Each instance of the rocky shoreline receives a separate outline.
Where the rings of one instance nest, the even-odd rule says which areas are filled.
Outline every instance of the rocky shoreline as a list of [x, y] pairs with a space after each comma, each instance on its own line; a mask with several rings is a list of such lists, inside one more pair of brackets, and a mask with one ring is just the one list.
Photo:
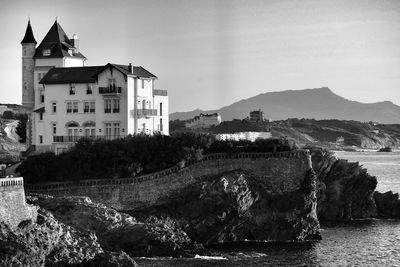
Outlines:
[[4, 223], [0, 223], [0, 266], [137, 266], [133, 257], [193, 257], [197, 255], [217, 255], [207, 247], [221, 244], [257, 240], [276, 242], [285, 241], [300, 242], [320, 239], [320, 225], [335, 221], [377, 218], [400, 218], [400, 202], [398, 194], [376, 192], [377, 179], [358, 164], [337, 158], [330, 152], [323, 149], [310, 147], [312, 158], [312, 169], [307, 173], [297, 190], [288, 192], [275, 188], [250, 171], [237, 170], [216, 176], [203, 177], [174, 196], [162, 201], [157, 205], [141, 210], [134, 210], [124, 213], [94, 202], [86, 197], [55, 197], [44, 195], [31, 195], [27, 197], [27, 202], [38, 209], [36, 220], [22, 221], [15, 230]]

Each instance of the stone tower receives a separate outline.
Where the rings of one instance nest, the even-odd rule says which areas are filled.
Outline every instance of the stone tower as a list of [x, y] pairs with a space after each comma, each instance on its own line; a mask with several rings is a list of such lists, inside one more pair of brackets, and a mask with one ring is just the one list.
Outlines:
[[35, 62], [34, 57], [37, 43], [34, 37], [30, 23], [28, 20], [28, 23], [25, 34], [24, 38], [21, 42], [22, 48], [22, 104], [26, 111], [31, 112], [34, 107], [34, 72]]

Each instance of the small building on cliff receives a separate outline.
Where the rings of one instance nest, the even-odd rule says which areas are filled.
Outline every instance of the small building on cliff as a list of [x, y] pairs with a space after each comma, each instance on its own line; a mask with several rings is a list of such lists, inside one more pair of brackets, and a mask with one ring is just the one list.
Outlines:
[[221, 117], [218, 113], [214, 113], [212, 114], [201, 114], [198, 116], [196, 116], [191, 120], [184, 125], [186, 126], [184, 127], [193, 129], [206, 128], [210, 128], [211, 126], [215, 126], [220, 124], [222, 121]]
[[29, 22], [22, 42], [22, 104], [30, 115], [27, 127], [27, 142], [30, 147], [27, 151], [52, 151], [60, 153], [73, 146], [75, 142], [82, 138], [101, 138], [110, 139], [121, 138], [130, 134], [142, 133], [151, 135], [155, 133], [169, 135], [168, 95], [166, 90], [155, 89], [156, 76], [141, 66], [134, 66], [130, 64], [108, 64], [96, 66], [85, 66], [86, 58], [79, 49], [79, 40], [77, 34], [70, 39], [56, 20], [38, 47]]

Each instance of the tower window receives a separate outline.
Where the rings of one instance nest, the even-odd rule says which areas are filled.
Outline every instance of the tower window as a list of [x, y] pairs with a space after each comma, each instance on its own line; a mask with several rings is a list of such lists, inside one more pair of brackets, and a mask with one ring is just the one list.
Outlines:
[[41, 135], [39, 135], [39, 143], [42, 144], [43, 142], [43, 136]]
[[45, 49], [42, 51], [42, 55], [45, 56], [50, 56], [50, 51], [51, 53], [50, 49]]
[[56, 103], [52, 103], [52, 107], [53, 113], [56, 113], [57, 109], [57, 104]]
[[39, 120], [42, 121], [43, 119], [43, 112], [40, 112], [39, 115]]
[[162, 102], [160, 102], [160, 116], [162, 116]]
[[56, 124], [54, 122], [52, 125], [52, 130], [53, 134], [56, 134], [57, 130]]
[[75, 84], [70, 84], [70, 89], [69, 94], [71, 95], [75, 95]]
[[42, 91], [40, 91], [40, 103], [44, 103], [45, 95], [44, 97], [44, 92]]

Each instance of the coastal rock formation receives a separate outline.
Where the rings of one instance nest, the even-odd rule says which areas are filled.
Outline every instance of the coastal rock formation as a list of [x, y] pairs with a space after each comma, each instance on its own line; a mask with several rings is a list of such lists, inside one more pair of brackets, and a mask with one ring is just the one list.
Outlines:
[[315, 176], [312, 170], [308, 171], [298, 187], [291, 191], [285, 190], [272, 182], [268, 178], [255, 175], [251, 172], [238, 170], [221, 175], [204, 177], [199, 181], [176, 193], [175, 196], [163, 201], [161, 205], [151, 207], [140, 211], [136, 210], [131, 212], [135, 217], [144, 218], [150, 214], [160, 218], [170, 218], [176, 221], [187, 234], [192, 239], [203, 244], [216, 244], [250, 240], [285, 241], [301, 241], [320, 238], [318, 220], [316, 216]]
[[62, 262], [66, 264], [75, 264], [92, 258], [97, 254], [104, 252], [97, 240], [96, 236], [88, 232], [84, 233], [80, 232], [73, 228], [60, 222], [50, 213], [43, 209], [38, 209], [36, 224], [29, 220], [21, 222], [17, 229], [12, 229], [1, 221], [0, 226], [0, 266], [44, 266], [46, 261], [46, 264], [58, 262]]
[[103, 249], [109, 251], [123, 251], [133, 257], [140, 256], [144, 257], [161, 256], [192, 256], [205, 251], [201, 245], [194, 242], [186, 235], [186, 233], [178, 228], [171, 222], [159, 220], [148, 220], [144, 223], [139, 221], [127, 214], [121, 213], [109, 208], [102, 204], [94, 203], [87, 197], [54, 197], [43, 195], [36, 195], [28, 198], [28, 202], [35, 204], [51, 212], [57, 220], [82, 232], [89, 232], [94, 234], [98, 237], [98, 241]]
[[394, 219], [400, 219], [400, 202], [399, 195], [398, 193], [394, 193], [391, 191], [389, 191], [384, 193], [376, 192], [374, 194], [374, 198], [377, 208], [377, 217], [385, 219], [389, 218]]
[[333, 155], [333, 153], [321, 148], [308, 148], [311, 149], [313, 168], [318, 176], [318, 199], [317, 212], [319, 221], [341, 220], [365, 218], [370, 218], [376, 216], [376, 207], [374, 199], [374, 193], [377, 183], [376, 177], [369, 175], [366, 169], [361, 166], [356, 162], [348, 162], [347, 160], [339, 159]]

